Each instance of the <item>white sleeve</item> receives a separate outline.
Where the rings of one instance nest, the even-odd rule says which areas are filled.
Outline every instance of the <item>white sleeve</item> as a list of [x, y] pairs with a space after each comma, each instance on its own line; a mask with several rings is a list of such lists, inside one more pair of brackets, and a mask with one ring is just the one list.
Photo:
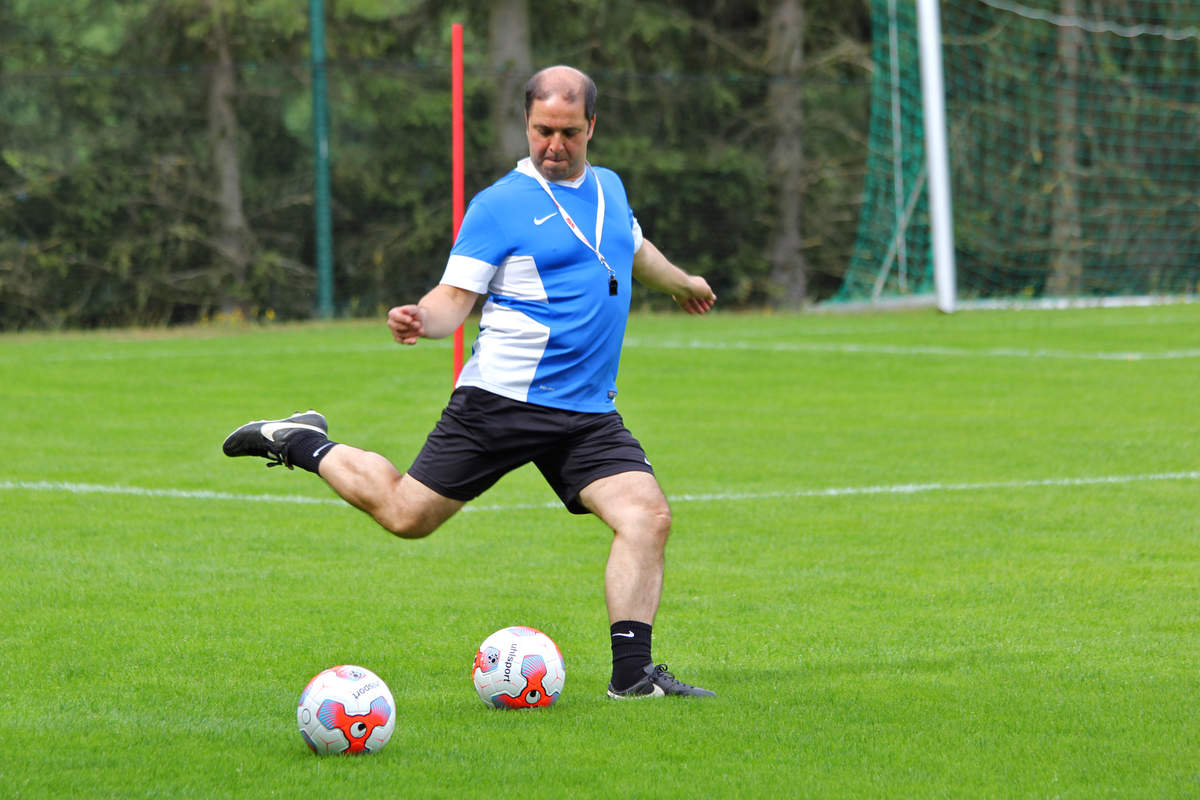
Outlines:
[[446, 284], [480, 294], [487, 294], [497, 267], [485, 261], [468, 256], [452, 253], [449, 258], [444, 272], [440, 282]]

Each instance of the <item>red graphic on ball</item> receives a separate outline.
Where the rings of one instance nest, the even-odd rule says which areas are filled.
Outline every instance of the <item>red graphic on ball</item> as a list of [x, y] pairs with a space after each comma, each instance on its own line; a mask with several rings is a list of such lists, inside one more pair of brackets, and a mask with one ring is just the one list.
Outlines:
[[392, 709], [383, 697], [377, 697], [372, 702], [368, 713], [357, 715], [348, 714], [343, 703], [331, 700], [323, 702], [317, 714], [319, 720], [326, 728], [340, 730], [346, 737], [349, 743], [346, 753], [359, 753], [367, 750], [366, 741], [377, 727], [386, 725], [392, 714]]
[[540, 655], [526, 655], [523, 660], [521, 668], [521, 674], [526, 680], [526, 687], [520, 696], [514, 697], [502, 694], [495, 696], [494, 701], [496, 705], [502, 704], [510, 708], [522, 708], [544, 706], [550, 706], [557, 698], [557, 694], [547, 694], [543, 684], [547, 674], [547, 669], [544, 661]]

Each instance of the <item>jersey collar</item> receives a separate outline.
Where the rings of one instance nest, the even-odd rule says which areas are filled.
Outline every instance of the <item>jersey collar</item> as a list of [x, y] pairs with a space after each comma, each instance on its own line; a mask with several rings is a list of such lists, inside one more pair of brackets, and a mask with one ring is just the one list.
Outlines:
[[[530, 157], [525, 157], [518, 162], [515, 169], [519, 172], [535, 179], [540, 175], [534, 166]], [[582, 186], [586, 180], [589, 171], [586, 167], [578, 178], [569, 180], [553, 181], [548, 181], [556, 185], [577, 189]]]

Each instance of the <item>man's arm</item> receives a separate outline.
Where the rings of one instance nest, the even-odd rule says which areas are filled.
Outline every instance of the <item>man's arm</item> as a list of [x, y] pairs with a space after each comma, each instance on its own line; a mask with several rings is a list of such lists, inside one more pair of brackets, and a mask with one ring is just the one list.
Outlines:
[[422, 298], [418, 304], [393, 307], [388, 313], [387, 322], [396, 342], [413, 346], [420, 338], [440, 338], [450, 335], [461, 325], [473, 308], [480, 294], [446, 284], [439, 284]]
[[635, 253], [633, 261], [633, 275], [643, 285], [668, 293], [682, 309], [691, 314], [703, 314], [711, 308], [717, 298], [704, 278], [688, 274], [674, 265], [647, 239], [643, 239], [641, 248]]

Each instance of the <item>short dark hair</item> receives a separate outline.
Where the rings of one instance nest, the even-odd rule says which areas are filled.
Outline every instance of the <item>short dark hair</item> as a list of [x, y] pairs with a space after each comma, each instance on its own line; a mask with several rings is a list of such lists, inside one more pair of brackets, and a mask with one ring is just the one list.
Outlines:
[[535, 100], [545, 100], [558, 93], [571, 103], [579, 100], [579, 90], [582, 90], [584, 103], [585, 118], [590, 121], [594, 118], [597, 95], [597, 89], [593, 80], [586, 74], [579, 70], [575, 70], [581, 77], [580, 86], [575, 89], [569, 89], [563, 90], [561, 82], [557, 82], [547, 86], [546, 73], [557, 67], [548, 67], [537, 72], [530, 78], [525, 87], [525, 112], [527, 117]]

